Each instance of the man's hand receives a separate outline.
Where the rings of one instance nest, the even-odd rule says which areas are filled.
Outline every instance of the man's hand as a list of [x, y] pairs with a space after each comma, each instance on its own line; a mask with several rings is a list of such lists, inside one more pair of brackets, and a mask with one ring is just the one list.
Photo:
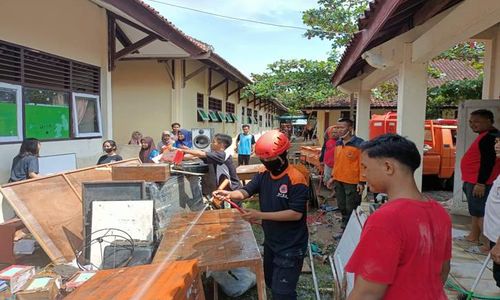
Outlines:
[[253, 209], [245, 209], [245, 213], [243, 215], [242, 213], [242, 218], [246, 220], [246, 221], [253, 222], [261, 220], [261, 212], [257, 210]]
[[234, 149], [235, 153], [238, 153], [238, 147], [235, 147]]
[[497, 243], [490, 251], [492, 260], [496, 263], [499, 264], [500, 264], [500, 244]]
[[360, 196], [363, 192], [365, 188], [365, 184], [361, 183], [358, 183], [356, 189], [359, 195], [360, 193]]
[[479, 198], [480, 198], [484, 197], [485, 193], [485, 185], [483, 184], [475, 184], [473, 188], [473, 189], [472, 193], [474, 197]]
[[334, 181], [334, 180], [335, 179], [331, 178], [327, 181], [326, 185], [328, 189], [331, 189], [333, 185]]
[[223, 200], [231, 200], [230, 197], [230, 195], [231, 191], [223, 190], [215, 190], [217, 191], [213, 191], [212, 194], [213, 197], [216, 198]]

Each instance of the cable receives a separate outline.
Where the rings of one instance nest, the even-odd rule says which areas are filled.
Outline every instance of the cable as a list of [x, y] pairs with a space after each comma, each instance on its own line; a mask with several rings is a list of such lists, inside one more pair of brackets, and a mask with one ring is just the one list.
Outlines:
[[446, 287], [450, 288], [461, 293], [467, 297], [467, 299], [477, 299], [496, 300], [500, 300], [500, 297], [490, 296], [486, 296], [477, 294], [468, 290], [464, 289], [453, 282], [449, 278], [446, 282]]
[[164, 2], [157, 0], [147, 0], [147, 1], [164, 5], [178, 8], [182, 9], [196, 12], [208, 15], [231, 20], [259, 24], [269, 26], [307, 31], [326, 33], [330, 33], [346, 34], [347, 32], [328, 31], [310, 28], [290, 25], [278, 24], [264, 21], [235, 17], [210, 12], [202, 10], [175, 4]]

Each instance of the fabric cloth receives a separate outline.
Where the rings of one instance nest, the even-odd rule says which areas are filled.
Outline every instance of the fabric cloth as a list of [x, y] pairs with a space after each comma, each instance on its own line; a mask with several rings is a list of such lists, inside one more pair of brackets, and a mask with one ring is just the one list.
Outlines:
[[384, 299], [404, 300], [444, 300], [448, 299], [445, 294], [441, 277], [441, 272], [443, 264], [451, 259], [451, 218], [443, 207], [434, 200], [424, 201], [409, 199], [396, 199], [390, 201], [374, 212], [367, 220], [363, 228], [360, 241], [346, 266], [345, 270], [361, 277], [365, 280], [388, 285]]
[[332, 177], [336, 180], [344, 183], [353, 184], [357, 184], [361, 181], [365, 181], [364, 180], [361, 175], [360, 169], [360, 163], [361, 151], [360, 147], [364, 140], [356, 136], [352, 136], [350, 140], [346, 143], [341, 139], [338, 140], [335, 147], [334, 158], [335, 163], [333, 168]]
[[485, 185], [485, 193], [483, 197], [478, 198], [473, 195], [473, 189], [475, 184], [467, 182], [464, 182], [462, 188], [463, 192], [465, 193], [468, 205], [469, 215], [476, 217], [484, 217], [485, 213], [485, 207], [489, 193], [492, 185]]
[[485, 208], [484, 223], [484, 227], [483, 234], [492, 242], [496, 243], [500, 235], [500, 175], [494, 182], [489, 192], [486, 203]]
[[333, 169], [325, 164], [324, 166], [323, 181], [325, 183], [329, 182], [328, 181], [331, 177], [332, 171]]
[[232, 157], [229, 152], [221, 151], [212, 151], [206, 153], [207, 157], [203, 160], [208, 164], [213, 164], [216, 176], [216, 185], [219, 186], [222, 182], [221, 177], [229, 178], [230, 182], [230, 189], [235, 190], [240, 189], [241, 185], [239, 178], [237, 175], [235, 166], [234, 166]]
[[309, 190], [308, 183], [303, 174], [291, 165], [281, 174], [275, 177], [267, 170], [263, 172], [256, 174], [248, 184], [243, 189], [251, 196], [258, 193], [259, 195], [260, 210], [263, 212], [276, 212], [290, 209], [303, 214], [301, 220], [282, 222], [278, 221], [262, 220], [262, 227], [264, 232], [265, 238], [264, 244], [268, 246], [273, 252], [282, 256], [292, 256], [306, 253], [308, 238], [308, 231], [306, 222], [307, 206], [307, 201], [309, 194]]
[[97, 165], [110, 163], [123, 160], [123, 159], [120, 155], [114, 154], [116, 155], [107, 156], [109, 155], [102, 155], [98, 160]]
[[249, 134], [246, 135], [242, 133], [240, 134], [239, 134], [236, 140], [237, 145], [238, 149], [238, 155], [251, 155], [252, 151], [252, 147], [255, 143], [255, 139], [253, 135]]
[[343, 219], [343, 225], [346, 225], [351, 215], [353, 210], [359, 206], [361, 202], [361, 195], [357, 191], [357, 184], [352, 184], [344, 183], [339, 181], [335, 181], [334, 184], [335, 195], [339, 209], [341, 212]]
[[270, 288], [272, 292], [272, 298], [280, 300], [283, 299], [297, 299], [296, 286], [301, 273], [304, 255], [290, 256], [281, 256], [278, 254], [274, 253], [270, 247], [265, 245], [264, 247], [263, 264], [266, 284], [268, 288]]
[[38, 157], [33, 155], [29, 155], [23, 156], [17, 155], [13, 160], [11, 169], [11, 173], [9, 181], [14, 182], [29, 179], [29, 174], [33, 172], [39, 174], [39, 166]]
[[462, 181], [474, 184], [478, 183], [485, 184], [492, 184], [500, 173], [500, 159], [496, 157], [496, 154], [494, 150], [495, 140], [495, 133], [499, 131], [496, 128], [491, 130], [480, 133], [470, 146], [461, 159], [461, 167]]
[[238, 165], [249, 165], [250, 157], [250, 155], [246, 155], [238, 154]]

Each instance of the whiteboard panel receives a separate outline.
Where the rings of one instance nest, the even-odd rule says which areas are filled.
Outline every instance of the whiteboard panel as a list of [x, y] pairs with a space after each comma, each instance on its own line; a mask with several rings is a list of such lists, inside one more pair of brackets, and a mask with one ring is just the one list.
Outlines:
[[68, 153], [64, 154], [61, 154], [45, 156], [39, 156], [39, 175], [45, 175], [64, 172], [74, 170], [77, 168], [76, 157], [76, 153]]

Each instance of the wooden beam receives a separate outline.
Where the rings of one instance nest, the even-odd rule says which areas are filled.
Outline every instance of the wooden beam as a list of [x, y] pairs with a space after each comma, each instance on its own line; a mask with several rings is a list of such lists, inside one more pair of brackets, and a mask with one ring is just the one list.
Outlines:
[[115, 29], [116, 25], [116, 21], [114, 17], [114, 14], [108, 12], [107, 10], [108, 32], [108, 71], [112, 71], [115, 69], [115, 65], [116, 41], [115, 35], [116, 31]]
[[238, 88], [237, 93], [238, 104], [240, 104], [241, 100], [240, 88], [239, 90]]
[[186, 61], [184, 58], [182, 61], [182, 87], [185, 88], [186, 82], [185, 80], [186, 76]]
[[230, 80], [226, 79], [225, 86], [225, 101], [227, 101], [229, 97], [228, 95], [229, 91], [229, 81]]
[[430, 0], [425, 3], [423, 7], [416, 12], [413, 17], [413, 22], [414, 26], [418, 26], [424, 23], [429, 19], [436, 15], [437, 14], [446, 7], [449, 3], [448, 1], [438, 0]]
[[133, 52], [156, 40], [158, 40], [157, 39], [156, 35], [149, 35], [127, 47], [126, 47], [119, 51], [115, 54], [115, 59], [117, 60], [124, 56]]
[[174, 62], [172, 59], [172, 65], [170, 68], [169, 64], [169, 60], [165, 61], [165, 68], [167, 72], [169, 78], [170, 78], [172, 86], [172, 89], [175, 89], [175, 76], [174, 78], [175, 72]]
[[186, 82], [207, 69], [208, 69], [208, 66], [204, 65], [200, 67], [192, 72], [188, 74], [184, 77], [184, 81]]
[[227, 97], [228, 97], [239, 91], [242, 87], [238, 82], [238, 87], [232, 91], [228, 92]]
[[475, 0], [466, 0], [450, 9], [451, 11], [441, 21], [426, 32], [413, 42], [412, 47], [412, 63], [422, 63], [428, 61], [443, 51], [460, 42], [464, 41], [481, 32], [497, 24], [500, 19], [500, 1], [496, 0], [482, 0], [480, 5]]
[[221, 85], [225, 83], [227, 79], [225, 78], [223, 79], [219, 82], [212, 86], [210, 86], [210, 92], [214, 90]]
[[350, 47], [347, 48], [346, 53], [341, 63], [338, 67], [332, 78], [333, 85], [336, 86], [342, 82], [344, 77], [365, 50], [368, 45], [377, 32], [382, 28], [389, 18], [401, 3], [401, 0], [388, 0], [383, 2], [379, 2], [378, 6], [371, 17], [372, 21], [367, 28], [362, 30], [357, 37], [357, 42]]
[[113, 14], [115, 19], [119, 20], [124, 23], [146, 34], [149, 36], [156, 36], [156, 38], [163, 41], [167, 41], [167, 40], [153, 32], [149, 30], [142, 27], [142, 26], [135, 24], [137, 23], [132, 22], [125, 18], [119, 15], [117, 15], [113, 13], [110, 14]]
[[125, 33], [117, 23], [116, 25], [116, 37], [120, 43], [121, 43], [124, 48], [129, 46], [133, 44], [132, 43]]

